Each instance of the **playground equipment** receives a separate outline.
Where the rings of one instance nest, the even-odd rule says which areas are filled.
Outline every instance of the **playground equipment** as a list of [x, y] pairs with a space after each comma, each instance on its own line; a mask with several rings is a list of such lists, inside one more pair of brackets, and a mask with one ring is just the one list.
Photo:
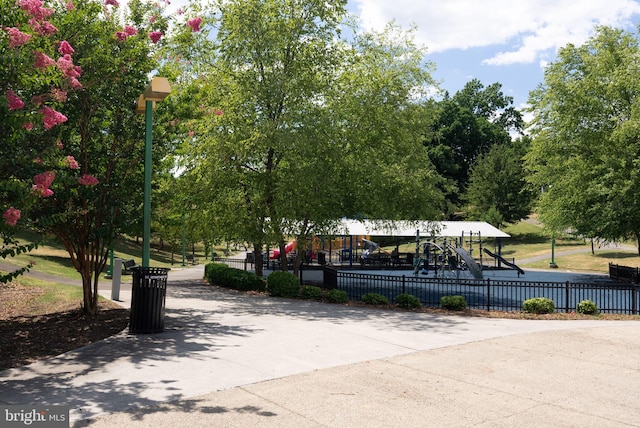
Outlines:
[[[292, 250], [296, 249], [297, 245], [297, 240], [293, 240], [291, 241], [285, 245], [285, 254], [289, 254]], [[270, 259], [277, 259], [280, 255], [280, 250], [275, 248], [271, 254]]]
[[[483, 279], [482, 266], [482, 259], [480, 259], [480, 264], [472, 257], [473, 244], [478, 243], [482, 251], [482, 242], [480, 237], [480, 233], [470, 233], [465, 241], [465, 234], [462, 233], [459, 240], [455, 239], [440, 238], [438, 244], [438, 238], [434, 236], [424, 239], [420, 238], [419, 229], [416, 233], [416, 259], [414, 263], [414, 274], [420, 273], [425, 274], [429, 274], [429, 269], [433, 270], [436, 277], [441, 273], [443, 277], [449, 272], [455, 272], [458, 277], [461, 271], [467, 271], [476, 279]], [[463, 247], [464, 242], [468, 244], [468, 250]], [[422, 245], [422, 255], [419, 253]]]
[[382, 265], [387, 264], [391, 261], [391, 254], [385, 250], [379, 247], [377, 243], [367, 239], [362, 239], [364, 250], [361, 257], [361, 264], [365, 265], [370, 264], [378, 264]]
[[[440, 274], [444, 277], [447, 273], [455, 271], [457, 276], [462, 272], [466, 271], [476, 279], [483, 279], [483, 271], [485, 267], [482, 260], [483, 253], [497, 260], [499, 268], [503, 265], [518, 272], [518, 276], [526, 273], [514, 263], [507, 260], [500, 255], [483, 248], [480, 233], [470, 233], [466, 236], [463, 232], [459, 239], [438, 238], [433, 236], [426, 238], [421, 238], [417, 230], [416, 237], [416, 258], [414, 264], [414, 274], [421, 273], [427, 275], [431, 269], [436, 277]], [[473, 257], [473, 244], [479, 244], [479, 262]], [[422, 247], [422, 254], [419, 252]]]
[[497, 255], [495, 254], [485, 248], [482, 250], [489, 256], [494, 258], [503, 264], [518, 272], [518, 276], [520, 275], [524, 275], [525, 273], [521, 268], [514, 263], [510, 262], [502, 257], [503, 256]]

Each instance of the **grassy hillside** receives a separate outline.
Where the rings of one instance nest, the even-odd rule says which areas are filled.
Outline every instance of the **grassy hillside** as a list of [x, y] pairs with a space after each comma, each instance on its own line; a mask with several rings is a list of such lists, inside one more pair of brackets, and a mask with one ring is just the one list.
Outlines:
[[[23, 266], [30, 261], [36, 261], [32, 271], [43, 272], [62, 277], [79, 279], [79, 275], [73, 267], [68, 253], [59, 241], [52, 237], [42, 237], [30, 232], [24, 232], [19, 235], [19, 241], [24, 242], [39, 242], [38, 248], [29, 253], [20, 255], [13, 258], [8, 258], [2, 261], [18, 266]], [[142, 257], [142, 239], [138, 242], [134, 239], [122, 237], [115, 242], [114, 249], [114, 257], [124, 259], [133, 259], [140, 265]], [[156, 267], [176, 267], [182, 265], [181, 247], [172, 255], [168, 248], [162, 251], [152, 246], [150, 256], [150, 265]], [[204, 254], [202, 246], [196, 246], [195, 253], [202, 263], [204, 260]], [[190, 246], [186, 253], [191, 254]]]

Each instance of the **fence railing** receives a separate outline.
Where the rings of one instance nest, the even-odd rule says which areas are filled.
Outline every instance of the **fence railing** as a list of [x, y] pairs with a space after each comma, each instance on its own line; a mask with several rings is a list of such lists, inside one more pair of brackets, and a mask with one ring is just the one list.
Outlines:
[[[327, 288], [336, 288], [346, 291], [350, 300], [360, 300], [363, 294], [374, 293], [385, 295], [393, 304], [398, 294], [411, 294], [417, 297], [424, 306], [439, 307], [441, 296], [462, 295], [470, 308], [492, 311], [521, 311], [524, 300], [536, 297], [547, 297], [553, 301], [557, 311], [571, 312], [575, 310], [579, 302], [591, 299], [596, 305], [601, 313], [640, 314], [640, 285], [627, 283], [598, 283], [542, 282], [488, 279], [478, 280], [467, 278], [431, 278], [409, 275], [387, 275], [340, 271], [326, 265], [322, 271], [314, 271], [322, 275], [307, 279], [301, 271], [301, 279], [305, 282], [314, 282]], [[255, 266], [246, 259], [216, 258], [216, 262], [224, 263], [231, 267], [246, 270], [253, 270]], [[614, 265], [610, 265], [610, 274], [611, 278], [625, 278], [624, 266], [618, 266], [616, 271], [619, 276], [611, 276], [611, 270]]]
[[640, 268], [636, 267], [621, 266], [621, 265], [609, 263], [609, 274], [610, 278], [618, 280], [626, 281], [636, 283], [640, 283]]
[[598, 284], [559, 282], [537, 282], [488, 279], [480, 280], [457, 278], [429, 278], [410, 276], [381, 275], [336, 271], [327, 276], [325, 269], [325, 278], [332, 278], [335, 284], [325, 284], [346, 291], [350, 300], [360, 300], [363, 294], [374, 293], [385, 295], [393, 304], [398, 294], [410, 294], [416, 296], [424, 306], [439, 307], [441, 296], [463, 295], [469, 307], [483, 310], [516, 311], [522, 310], [522, 303], [527, 299], [537, 297], [547, 297], [553, 301], [557, 311], [571, 312], [575, 310], [579, 302], [589, 299], [596, 304], [600, 312], [607, 313], [636, 314], [640, 313], [640, 286], [631, 284]]

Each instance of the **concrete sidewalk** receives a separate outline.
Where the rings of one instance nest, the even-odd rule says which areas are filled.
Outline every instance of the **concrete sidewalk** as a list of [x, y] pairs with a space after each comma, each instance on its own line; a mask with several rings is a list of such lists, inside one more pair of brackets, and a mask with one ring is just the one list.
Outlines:
[[[101, 342], [32, 365], [0, 372], [0, 402], [4, 404], [55, 404], [71, 406], [72, 426], [111, 427], [153, 426], [172, 427], [244, 427], [252, 425], [263, 427], [520, 426], [640, 426], [640, 322], [604, 321], [540, 321], [473, 318], [376, 310], [248, 295], [211, 288], [200, 281], [203, 267], [172, 270], [169, 274], [165, 333], [133, 336], [125, 332]], [[129, 307], [130, 287], [123, 287], [120, 294], [123, 306]], [[110, 288], [100, 291], [109, 297]]]

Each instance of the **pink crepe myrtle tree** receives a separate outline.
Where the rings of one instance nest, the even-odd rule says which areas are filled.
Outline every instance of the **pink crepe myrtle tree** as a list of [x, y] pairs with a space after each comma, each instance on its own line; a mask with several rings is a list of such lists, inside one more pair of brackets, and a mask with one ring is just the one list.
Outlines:
[[0, 38], [0, 43], [7, 43], [0, 73], [0, 136], [0, 201], [3, 218], [1, 229], [6, 232], [22, 225], [55, 234], [68, 251], [73, 265], [83, 278], [83, 310], [88, 316], [97, 314], [97, 281], [107, 261], [108, 249], [117, 231], [124, 224], [135, 223], [124, 214], [135, 215], [137, 204], [135, 186], [142, 181], [141, 160], [135, 155], [144, 141], [142, 118], [135, 114], [135, 101], [146, 85], [149, 73], [158, 66], [151, 51], [157, 46], [150, 41], [149, 34], [154, 31], [164, 32], [168, 26], [166, 19], [157, 19], [151, 25], [147, 18], [152, 15], [161, 16], [160, 5], [139, 3], [133, 16], [145, 18], [123, 25], [114, 9], [121, 7], [117, 1], [73, 0], [66, 2], [52, 0], [49, 7], [39, 0], [19, 0], [0, 20], [0, 30], [8, 35]]

